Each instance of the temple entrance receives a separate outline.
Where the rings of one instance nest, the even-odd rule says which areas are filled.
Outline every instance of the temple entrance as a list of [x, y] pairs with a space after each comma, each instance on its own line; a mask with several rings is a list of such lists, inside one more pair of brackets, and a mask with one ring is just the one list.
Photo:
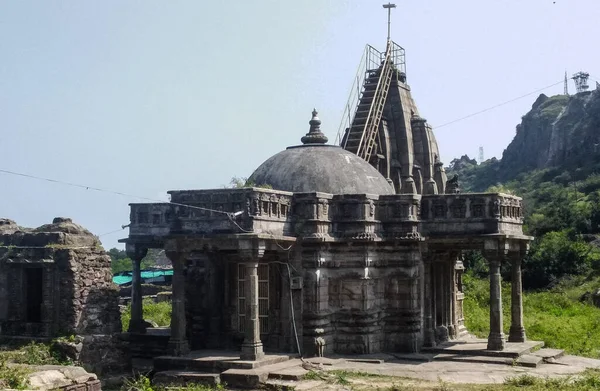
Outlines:
[[25, 282], [26, 316], [26, 322], [31, 323], [39, 323], [42, 319], [42, 311], [43, 291], [42, 293], [43, 272], [42, 268], [25, 268]]

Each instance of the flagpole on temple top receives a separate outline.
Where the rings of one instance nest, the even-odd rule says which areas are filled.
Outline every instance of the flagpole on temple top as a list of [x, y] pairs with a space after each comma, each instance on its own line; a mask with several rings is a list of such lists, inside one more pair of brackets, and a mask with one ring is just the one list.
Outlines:
[[384, 4], [382, 8], [387, 9], [388, 13], [388, 20], [387, 39], [387, 44], [388, 48], [390, 46], [391, 34], [391, 10], [392, 8], [396, 8], [396, 4], [390, 3], [386, 4]]

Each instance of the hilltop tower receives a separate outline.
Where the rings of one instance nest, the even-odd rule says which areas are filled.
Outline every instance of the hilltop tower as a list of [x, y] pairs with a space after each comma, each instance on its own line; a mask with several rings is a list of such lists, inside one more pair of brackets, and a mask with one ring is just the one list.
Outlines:
[[[393, 186], [397, 194], [439, 194], [445, 192], [447, 179], [440, 157], [438, 146], [431, 126], [420, 116], [415, 102], [412, 97], [406, 74], [405, 50], [388, 37], [386, 50], [382, 53], [370, 45], [366, 46], [338, 132], [337, 142], [345, 149], [356, 154], [374, 166]], [[388, 22], [390, 7], [384, 6], [388, 11]]]

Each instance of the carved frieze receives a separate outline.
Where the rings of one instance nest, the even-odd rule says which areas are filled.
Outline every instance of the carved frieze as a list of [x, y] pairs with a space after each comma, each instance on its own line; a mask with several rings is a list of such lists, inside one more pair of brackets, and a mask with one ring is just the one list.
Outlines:
[[434, 202], [432, 206], [433, 218], [445, 218], [447, 213], [447, 205], [445, 201], [443, 200], [439, 200], [441, 201]]
[[452, 218], [465, 218], [466, 216], [466, 200], [464, 199], [455, 199], [452, 203], [450, 207], [451, 215]]

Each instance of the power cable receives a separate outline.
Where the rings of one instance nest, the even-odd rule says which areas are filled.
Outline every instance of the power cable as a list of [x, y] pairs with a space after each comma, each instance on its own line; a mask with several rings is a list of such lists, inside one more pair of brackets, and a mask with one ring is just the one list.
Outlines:
[[109, 190], [91, 186], [84, 185], [48, 178], [7, 170], [0, 169], [0, 173], [2, 173], [34, 179], [46, 181], [63, 185], [101, 192], [113, 194], [131, 198], [135, 198], [158, 203], [167, 203], [173, 205], [206, 211], [222, 214], [230, 216], [234, 214], [232, 213], [213, 209], [178, 203], [169, 201], [169, 202], [164, 201], [141, 196], [133, 195], [121, 192]]
[[564, 79], [558, 82], [536, 90], [531, 92], [512, 99], [493, 106], [487, 108], [468, 115], [434, 127], [436, 129], [438, 129], [458, 122], [475, 116], [492, 110], [505, 105], [529, 96], [560, 84], [564, 83]]

